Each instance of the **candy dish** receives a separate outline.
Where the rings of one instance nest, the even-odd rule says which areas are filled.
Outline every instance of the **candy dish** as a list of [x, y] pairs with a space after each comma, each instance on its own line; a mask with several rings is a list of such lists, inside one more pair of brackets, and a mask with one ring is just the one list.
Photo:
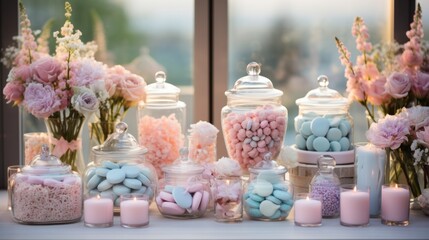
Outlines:
[[296, 147], [296, 145], [292, 145], [291, 147], [293, 151], [295, 151], [297, 156], [297, 160], [299, 163], [310, 164], [317, 164], [317, 159], [322, 155], [330, 155], [334, 157], [337, 165], [346, 164], [350, 164], [354, 163], [354, 149], [346, 151], [336, 152], [325, 152], [307, 151], [301, 150]]

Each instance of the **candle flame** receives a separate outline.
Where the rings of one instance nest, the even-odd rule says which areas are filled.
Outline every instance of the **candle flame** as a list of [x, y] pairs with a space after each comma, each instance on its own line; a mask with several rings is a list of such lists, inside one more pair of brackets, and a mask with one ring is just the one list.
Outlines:
[[395, 184], [395, 188], [398, 188], [398, 184]]
[[309, 197], [307, 195], [306, 200], [309, 200]]
[[100, 199], [100, 195], [97, 194], [96, 198], [99, 199]]
[[135, 197], [132, 199], [135, 201], [138, 199]]
[[357, 189], [356, 186], [354, 186], [353, 190], [355, 193]]

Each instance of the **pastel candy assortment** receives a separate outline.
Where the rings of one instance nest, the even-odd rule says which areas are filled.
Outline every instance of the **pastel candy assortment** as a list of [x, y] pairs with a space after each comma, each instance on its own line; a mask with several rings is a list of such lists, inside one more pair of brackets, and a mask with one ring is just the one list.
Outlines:
[[293, 205], [293, 200], [292, 196], [288, 191], [288, 186], [278, 178], [274, 177], [267, 178], [267, 175], [263, 176], [259, 175], [255, 180], [251, 182], [243, 196], [245, 213], [252, 219], [269, 220], [284, 220], [288, 215]]
[[277, 110], [275, 110], [273, 106], [267, 105], [245, 113], [238, 113], [234, 112], [230, 113], [224, 117], [222, 125], [228, 152], [230, 157], [238, 161], [243, 169], [247, 169], [259, 162], [262, 161], [263, 157], [267, 152], [271, 152], [274, 158], [278, 156], [281, 148], [287, 124], [286, 112]]
[[203, 184], [199, 183], [189, 183], [187, 187], [167, 185], [161, 190], [159, 192], [155, 199], [157, 206], [159, 210], [164, 216], [169, 217], [198, 217], [202, 216], [205, 212], [208, 206], [210, 199], [210, 193], [205, 189]]
[[115, 202], [115, 207], [119, 207], [120, 199], [120, 194], [135, 193], [141, 193], [148, 194], [152, 200], [154, 189], [157, 179], [155, 179], [148, 167], [124, 163], [116, 163], [109, 161], [104, 161], [100, 167], [94, 168], [87, 173], [86, 182], [86, 189], [91, 195], [100, 194], [101, 196], [105, 196], [109, 195]]
[[300, 118], [295, 120], [295, 129], [297, 133], [295, 137], [295, 143], [298, 149], [310, 151], [325, 152], [331, 152], [348, 151], [351, 147], [351, 141], [350, 143], [352, 129], [350, 121], [346, 118], [338, 117], [331, 118], [331, 117], [326, 116], [324, 117], [316, 117], [311, 120], [309, 119], [305, 119]]

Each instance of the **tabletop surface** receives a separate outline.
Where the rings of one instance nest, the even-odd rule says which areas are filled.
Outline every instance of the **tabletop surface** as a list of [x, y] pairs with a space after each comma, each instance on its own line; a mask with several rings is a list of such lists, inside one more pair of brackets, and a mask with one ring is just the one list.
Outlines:
[[292, 213], [286, 221], [274, 222], [251, 221], [245, 216], [243, 222], [237, 223], [220, 223], [215, 221], [212, 212], [207, 213], [204, 218], [185, 220], [169, 219], [161, 216], [153, 202], [150, 208], [150, 224], [144, 228], [128, 229], [121, 227], [119, 216], [114, 216], [114, 226], [107, 228], [89, 228], [84, 226], [83, 221], [72, 224], [50, 225], [24, 225], [13, 222], [7, 207], [7, 191], [0, 191], [0, 239], [429, 239], [429, 218], [420, 211], [411, 211], [410, 225], [406, 227], [393, 227], [382, 225], [379, 218], [372, 218], [368, 227], [345, 227], [340, 225], [339, 218], [331, 219], [323, 219], [322, 226], [310, 228], [294, 226]]

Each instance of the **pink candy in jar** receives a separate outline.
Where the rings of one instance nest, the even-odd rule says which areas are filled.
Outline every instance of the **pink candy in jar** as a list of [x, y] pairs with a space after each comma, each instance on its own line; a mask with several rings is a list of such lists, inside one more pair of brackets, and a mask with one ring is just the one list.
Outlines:
[[216, 145], [217, 135], [219, 131], [215, 126], [208, 122], [204, 121], [200, 121], [190, 125], [189, 134], [189, 157], [194, 161], [203, 164], [208, 163], [212, 163], [216, 161]]
[[281, 98], [283, 92], [273, 88], [272, 82], [268, 79], [259, 75], [260, 71], [260, 66], [256, 63], [250, 63], [247, 67], [248, 76], [243, 77], [238, 80], [232, 89], [225, 92], [229, 103], [222, 110], [222, 127], [226, 146], [230, 157], [238, 161], [244, 171], [261, 161], [267, 152], [271, 152], [275, 159], [280, 152], [287, 126], [287, 109], [281, 105]]

